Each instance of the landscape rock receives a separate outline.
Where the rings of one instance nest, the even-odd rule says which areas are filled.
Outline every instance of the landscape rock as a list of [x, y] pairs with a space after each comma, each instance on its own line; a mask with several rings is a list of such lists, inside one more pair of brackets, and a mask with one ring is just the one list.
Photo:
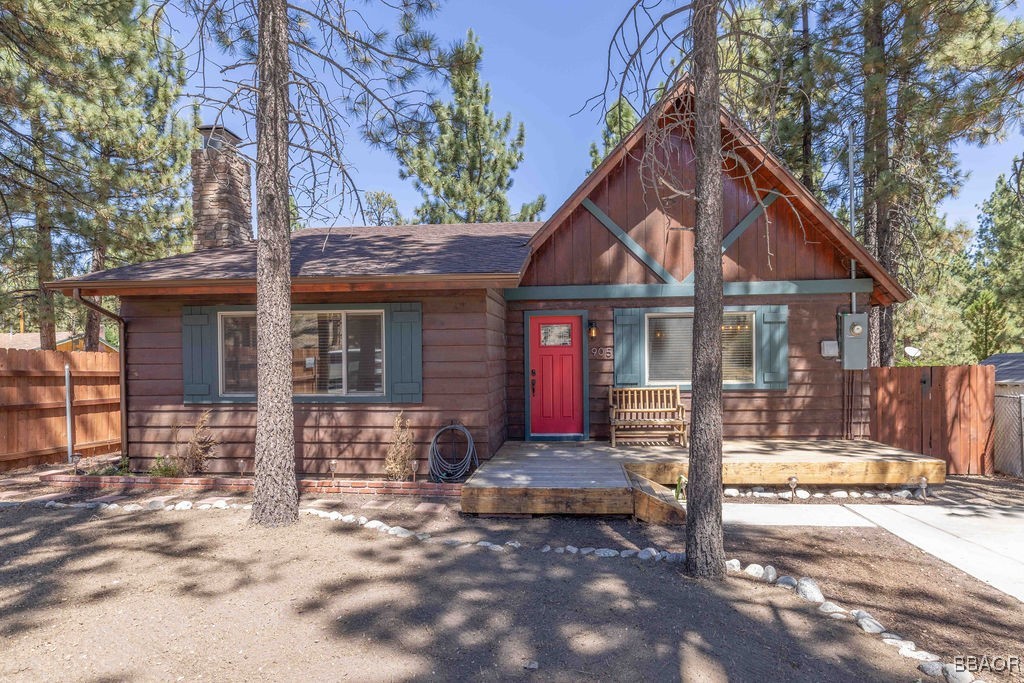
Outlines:
[[763, 486], [755, 486], [751, 488], [751, 492], [756, 493], [760, 493], [765, 491], [763, 490], [765, 490]]
[[811, 497], [811, 493], [804, 489], [799, 489], [799, 488], [795, 491], [797, 499], [805, 500]]
[[526, 663], [523, 668], [529, 670], [537, 670], [539, 667], [539, 662], [532, 660]]
[[916, 644], [912, 641], [902, 639], [886, 637], [887, 633], [883, 633], [881, 639], [884, 644], [901, 649], [905, 647], [911, 650], [916, 650]]
[[768, 583], [775, 583], [778, 578], [778, 572], [774, 566], [770, 565], [766, 565], [764, 568], [764, 573], [763, 580]]
[[821, 492], [816, 492], [813, 494], [813, 498], [817, 499], [821, 499], [825, 498], [825, 494]]
[[777, 498], [785, 500], [791, 500], [794, 494], [790, 491], [782, 491], [777, 493]]
[[352, 514], [346, 514], [341, 517], [341, 521], [345, 523], [351, 524], [356, 522], [357, 520], [356, 516]]
[[521, 548], [521, 544], [517, 541], [513, 540], [505, 542], [505, 545], [512, 548], [517, 549]]
[[541, 550], [540, 552], [545, 553], [550, 552], [551, 550], [551, 546], [549, 545], [544, 545]]
[[819, 603], [823, 603], [825, 599], [817, 583], [812, 578], [804, 577], [797, 581], [796, 586], [796, 593], [802, 598], [811, 602]]
[[934, 654], [926, 651], [918, 650], [914, 647], [901, 647], [898, 652], [902, 656], [907, 658], [925, 662], [938, 662], [941, 658]]
[[871, 492], [865, 492], [861, 494], [863, 498], [871, 498], [876, 497], [874, 496], [876, 495]]
[[877, 634], [884, 632], [885, 630], [884, 626], [874, 618], [868, 617], [866, 618], [858, 618], [857, 621], [858, 626], [864, 631], [868, 633]]
[[844, 490], [834, 490], [829, 493], [829, 495], [834, 498], [845, 498], [849, 497], [849, 493]]
[[493, 544], [491, 542], [484, 540], [478, 542], [474, 545], [481, 547], [489, 547]]
[[567, 545], [565, 548], [565, 551], [570, 554], [576, 554], [579, 552], [579, 548], [575, 546], [571, 545]]
[[174, 505], [175, 510], [188, 510], [192, 509], [193, 505], [192, 501], [181, 501]]
[[116, 510], [120, 508], [120, 505], [117, 503], [112, 503], [108, 505], [106, 509], [109, 510]]
[[564, 554], [566, 548], [562, 547], [558, 547], [553, 551], [557, 554]]
[[637, 556], [639, 551], [632, 549], [628, 549], [626, 550], [620, 551], [619, 555], [625, 558]]
[[143, 510], [142, 505], [135, 503], [125, 505], [122, 509], [126, 512], [134, 512]]
[[[362, 525], [368, 529], [378, 529], [386, 526], [382, 521], [378, 520], [371, 520]], [[487, 542], [482, 542], [477, 544], [479, 545]]]
[[779, 495], [773, 492], [762, 491], [757, 492], [753, 492], [753, 496], [757, 498], [777, 498]]
[[842, 612], [834, 612], [827, 615], [832, 619], [837, 620], [841, 620], [846, 621], [851, 619], [850, 615], [846, 613]]
[[942, 676], [942, 663], [937, 661], [927, 661], [918, 665], [918, 670], [930, 677], [937, 677]]
[[654, 558], [658, 555], [658, 551], [653, 548], [645, 548], [638, 553], [637, 557], [641, 560], [649, 560]]
[[415, 534], [416, 538], [420, 541], [426, 541], [431, 538], [431, 534], [424, 532], [420, 532]]
[[671, 552], [667, 554], [665, 559], [667, 563], [676, 564], [685, 563], [686, 557], [686, 552]]
[[862, 494], [860, 492], [856, 491], [850, 491], [849, 493], [849, 497], [852, 498], [860, 498]]
[[845, 609], [834, 603], [829, 601], [825, 601], [819, 605], [818, 610], [826, 614], [841, 613], [846, 613]]
[[605, 548], [599, 548], [594, 551], [595, 556], [604, 558], [615, 557], [619, 555], [619, 552], [613, 549]]
[[891, 494], [887, 492], [880, 492], [877, 497], [881, 500], [888, 500], [892, 499], [892, 494]]
[[740, 497], [740, 491], [736, 488], [725, 488], [722, 494], [726, 497]]
[[215, 509], [219, 509], [223, 510], [228, 508], [228, 504], [223, 500], [218, 500], [211, 505]]
[[907, 499], [911, 497], [912, 493], [907, 490], [901, 490], [892, 494], [894, 498]]
[[342, 517], [341, 513], [337, 511], [333, 511], [329, 513], [328, 518], [333, 521], [340, 521]]
[[764, 577], [764, 567], [759, 564], [754, 563], [747, 566], [743, 571], [743, 573], [755, 579], [760, 580]]
[[388, 529], [388, 534], [400, 538], [408, 538], [414, 536], [415, 532], [404, 528], [400, 526], [395, 526]]
[[947, 683], [971, 683], [975, 680], [973, 674], [967, 671], [962, 671], [958, 670], [955, 664], [947, 663], [942, 666], [942, 675]]
[[151, 510], [162, 510], [165, 508], [165, 504], [164, 500], [160, 499], [152, 500], [146, 503], [146, 509]]
[[737, 559], [729, 559], [725, 564], [726, 570], [732, 572], [737, 572], [741, 571], [742, 567], [741, 562]]
[[596, 549], [592, 547], [585, 547], [580, 550], [580, 554], [585, 556], [590, 554], [594, 552]]

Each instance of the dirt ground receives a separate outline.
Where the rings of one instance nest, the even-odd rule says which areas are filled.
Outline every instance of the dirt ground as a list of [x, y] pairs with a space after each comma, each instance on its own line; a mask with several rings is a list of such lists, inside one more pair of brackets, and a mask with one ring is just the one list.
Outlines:
[[[117, 514], [99, 517], [90, 512], [22, 507], [0, 509], [0, 677], [4, 680], [208, 680], [295, 679], [408, 680], [536, 678], [540, 680], [614, 679], [912, 681], [913, 663], [851, 625], [821, 619], [810, 605], [783, 590], [739, 579], [710, 587], [684, 578], [673, 564], [542, 554], [531, 548], [505, 553], [400, 540], [307, 516], [293, 529], [270, 531], [249, 527], [244, 511]], [[582, 544], [586, 529], [609, 545], [623, 542], [612, 525], [551, 519], [516, 524], [515, 538], [528, 545], [546, 527]], [[503, 541], [508, 521], [483, 520], [460, 533]], [[536, 671], [523, 668], [531, 660], [539, 663]], [[444, 527], [446, 514], [433, 518]]]

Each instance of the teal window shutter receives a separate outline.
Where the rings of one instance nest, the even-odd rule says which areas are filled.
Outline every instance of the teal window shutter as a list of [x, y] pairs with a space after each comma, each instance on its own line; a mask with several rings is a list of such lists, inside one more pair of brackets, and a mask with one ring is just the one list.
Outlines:
[[757, 365], [757, 388], [777, 390], [784, 390], [788, 388], [789, 350], [788, 352], [788, 305], [766, 305], [757, 307], [756, 322], [756, 330], [758, 350]]
[[643, 322], [642, 309], [636, 308], [614, 310], [614, 384], [621, 387], [638, 386], [642, 383], [644, 352], [641, 326]]
[[388, 394], [391, 402], [400, 403], [421, 403], [423, 390], [422, 353], [422, 305], [418, 303], [398, 303], [388, 305], [387, 361], [385, 368], [388, 380]]
[[209, 403], [215, 400], [219, 392], [217, 361], [217, 316], [215, 307], [185, 306], [182, 310], [182, 362], [185, 403]]

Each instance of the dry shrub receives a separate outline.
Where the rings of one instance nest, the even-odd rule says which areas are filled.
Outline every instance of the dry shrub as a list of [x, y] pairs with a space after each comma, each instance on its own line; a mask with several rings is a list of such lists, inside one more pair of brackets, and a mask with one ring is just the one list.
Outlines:
[[386, 478], [390, 480], [404, 480], [410, 478], [413, 474], [411, 465], [414, 453], [414, 445], [408, 419], [404, 417], [404, 413], [400, 412], [394, 419], [392, 436], [385, 459], [384, 470]]
[[211, 411], [207, 410], [203, 412], [194, 427], [187, 443], [182, 444], [179, 438], [180, 426], [175, 427], [174, 438], [177, 451], [177, 460], [183, 475], [190, 476], [203, 472], [205, 468], [207, 459], [212, 456], [219, 444], [209, 427]]

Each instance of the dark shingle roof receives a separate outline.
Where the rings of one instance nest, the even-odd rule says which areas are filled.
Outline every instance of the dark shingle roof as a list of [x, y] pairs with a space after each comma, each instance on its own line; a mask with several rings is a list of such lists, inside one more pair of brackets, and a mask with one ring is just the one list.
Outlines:
[[996, 382], [1012, 383], [1024, 383], [1024, 353], [1004, 353], [992, 355], [980, 362], [982, 364], [995, 366], [995, 378]]
[[[460, 274], [518, 274], [529, 252], [527, 242], [543, 224], [536, 223], [498, 223], [364, 227], [306, 228], [294, 233], [292, 239], [292, 277], [359, 277]], [[252, 243], [241, 247], [208, 249], [103, 271], [61, 281], [62, 284], [131, 281], [238, 279], [254, 279], [256, 275], [256, 244]]]

